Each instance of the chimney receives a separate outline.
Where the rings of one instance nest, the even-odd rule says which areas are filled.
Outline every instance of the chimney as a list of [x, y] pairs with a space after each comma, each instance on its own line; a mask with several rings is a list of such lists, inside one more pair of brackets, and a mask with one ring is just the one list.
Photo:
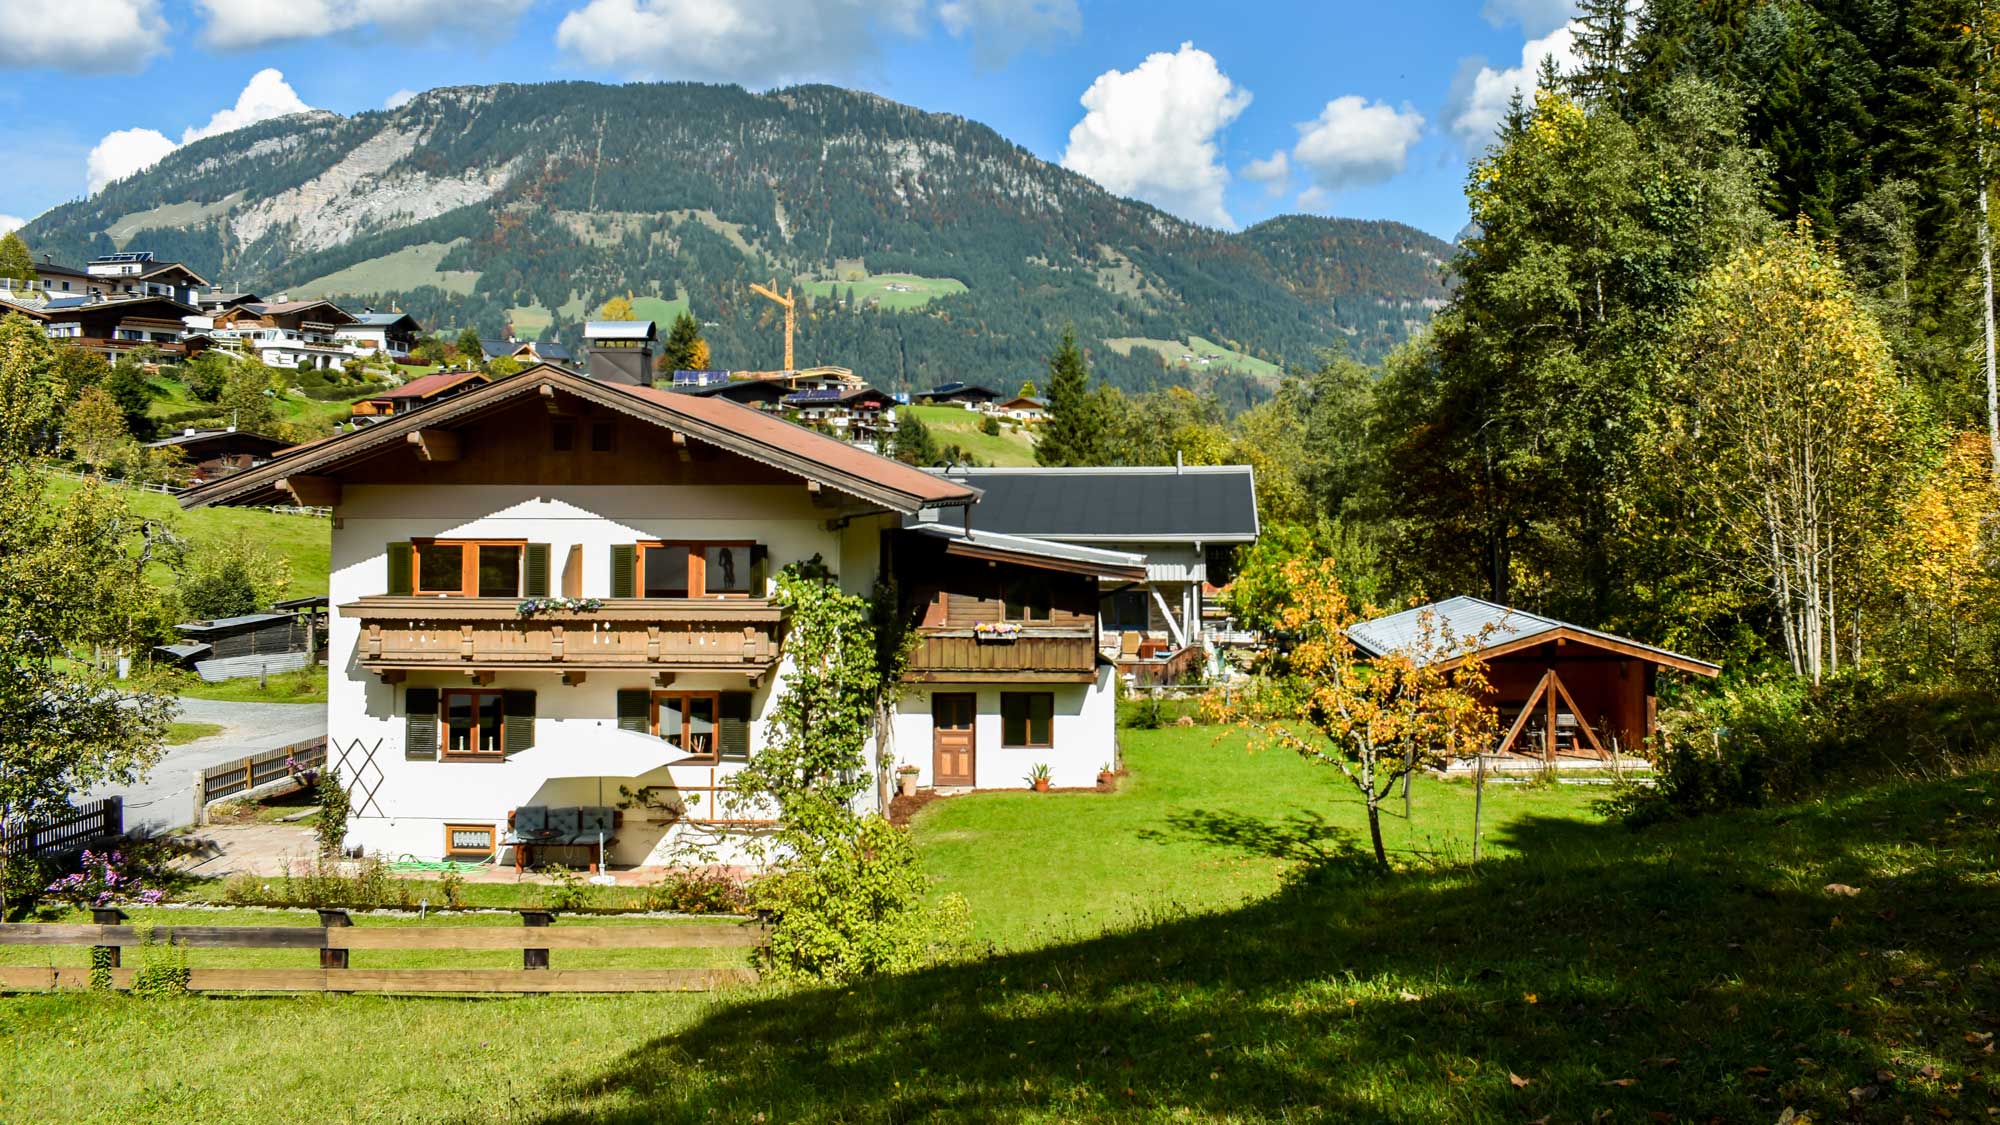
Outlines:
[[649, 321], [592, 321], [585, 325], [586, 377], [597, 381], [634, 386], [652, 387], [654, 354], [658, 338], [656, 325]]

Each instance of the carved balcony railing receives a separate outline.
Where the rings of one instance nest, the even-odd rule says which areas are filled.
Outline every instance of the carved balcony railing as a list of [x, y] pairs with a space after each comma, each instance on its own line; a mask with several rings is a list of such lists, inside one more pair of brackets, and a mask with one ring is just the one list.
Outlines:
[[971, 629], [939, 628], [921, 629], [905, 678], [914, 682], [1091, 682], [1096, 675], [1098, 656], [1096, 632], [1088, 627], [1023, 627], [1012, 638], [983, 637]]
[[521, 615], [515, 599], [373, 595], [340, 606], [340, 615], [361, 620], [356, 657], [363, 669], [386, 673], [422, 670], [498, 671], [502, 670], [692, 672], [737, 672], [758, 677], [778, 660], [783, 613], [763, 599], [605, 599], [597, 610], [560, 610]]

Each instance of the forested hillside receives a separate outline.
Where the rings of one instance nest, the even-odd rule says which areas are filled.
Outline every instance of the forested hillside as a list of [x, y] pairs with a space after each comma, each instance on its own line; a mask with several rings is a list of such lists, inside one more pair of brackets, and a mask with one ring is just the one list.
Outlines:
[[[1310, 366], [1333, 344], [1375, 359], [1425, 321], [1444, 295], [1445, 243], [1401, 225], [1291, 216], [1236, 235], [1202, 228], [1108, 193], [1086, 178], [1045, 163], [981, 125], [832, 87], [800, 87], [757, 96], [731, 86], [558, 84], [433, 90], [396, 110], [344, 118], [321, 113], [276, 120], [185, 147], [146, 172], [44, 215], [22, 233], [36, 249], [66, 260], [129, 246], [183, 259], [232, 288], [340, 293], [355, 302], [403, 306], [429, 324], [573, 339], [578, 321], [612, 295], [686, 300], [704, 322], [717, 363], [742, 368], [777, 366], [782, 346], [774, 307], [747, 292], [749, 281], [816, 283], [820, 294], [800, 323], [800, 361], [842, 363], [898, 388], [969, 376], [1005, 381], [1030, 373], [1069, 322], [1083, 339], [1203, 340], [1277, 366]], [[1157, 348], [1113, 349], [1091, 345], [1102, 376], [1131, 389], [1196, 381], [1238, 404], [1254, 397], [1244, 374], [1182, 369]], [[965, 291], [915, 300], [871, 300], [869, 279], [887, 273], [960, 283]]]

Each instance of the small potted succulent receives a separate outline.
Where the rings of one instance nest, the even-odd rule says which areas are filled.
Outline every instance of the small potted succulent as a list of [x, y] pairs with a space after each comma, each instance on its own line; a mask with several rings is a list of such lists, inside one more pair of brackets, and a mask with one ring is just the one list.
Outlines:
[[1026, 778], [1036, 792], [1047, 792], [1050, 787], [1051, 774], [1049, 766], [1045, 763], [1036, 763]]
[[1116, 774], [1112, 765], [1107, 762], [1101, 766], [1096, 779], [1097, 787], [1103, 791], [1109, 791], [1116, 787]]
[[919, 767], [914, 764], [905, 763], [899, 766], [896, 770], [899, 794], [905, 797], [914, 797], [917, 793], [917, 781], [919, 774]]

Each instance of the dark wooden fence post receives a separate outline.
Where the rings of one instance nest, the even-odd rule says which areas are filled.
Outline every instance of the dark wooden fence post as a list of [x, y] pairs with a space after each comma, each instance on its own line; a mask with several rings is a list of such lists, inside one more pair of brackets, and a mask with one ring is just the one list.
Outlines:
[[[344, 970], [349, 967], [349, 950], [345, 948], [329, 948], [323, 945], [320, 951], [320, 965], [322, 969], [337, 969]], [[344, 928], [353, 926], [348, 912], [344, 910], [322, 908], [318, 910], [320, 922], [323, 928]]]
[[[94, 924], [102, 926], [114, 926], [123, 925], [128, 919], [126, 913], [115, 907], [108, 908], [94, 908], [92, 912], [92, 920]], [[97, 954], [101, 951], [109, 968], [118, 968], [121, 964], [121, 947], [114, 944], [93, 947], [92, 964], [97, 963]]]
[[[523, 948], [523, 970], [548, 969], [550, 965], [548, 948]], [[553, 922], [553, 912], [544, 910], [522, 910], [524, 927], [547, 927]]]

